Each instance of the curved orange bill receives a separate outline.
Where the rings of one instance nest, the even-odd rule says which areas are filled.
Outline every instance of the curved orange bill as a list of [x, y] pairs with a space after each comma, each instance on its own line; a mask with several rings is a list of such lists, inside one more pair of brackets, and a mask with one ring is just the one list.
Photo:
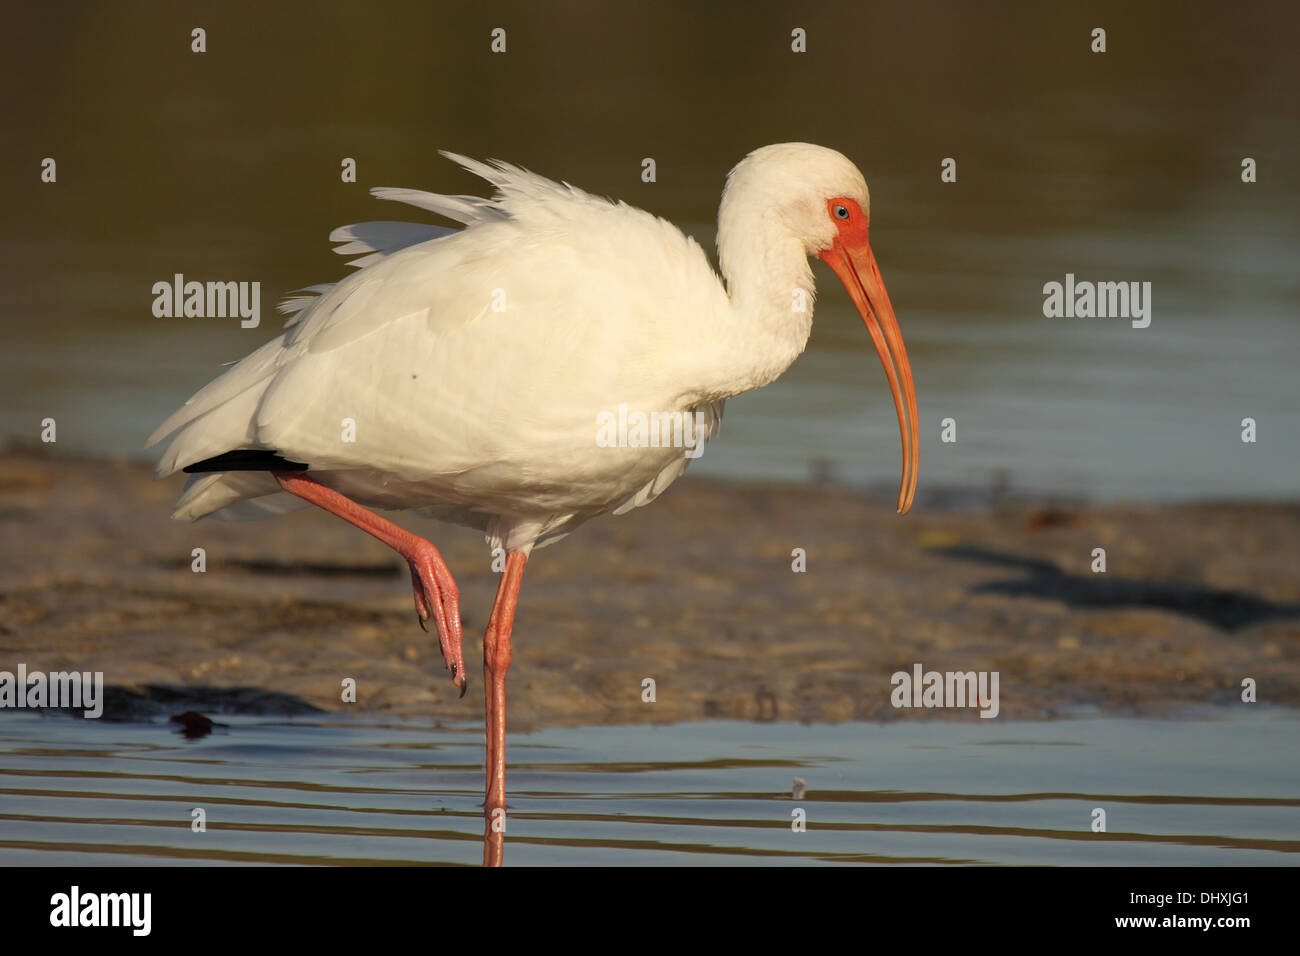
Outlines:
[[840, 279], [859, 312], [872, 338], [888, 379], [898, 418], [902, 447], [903, 466], [897, 509], [899, 514], [906, 514], [913, 502], [917, 481], [918, 451], [918, 429], [917, 404], [912, 373], [900, 330], [873, 252], [865, 239], [850, 246], [837, 239], [833, 246], [820, 254]]

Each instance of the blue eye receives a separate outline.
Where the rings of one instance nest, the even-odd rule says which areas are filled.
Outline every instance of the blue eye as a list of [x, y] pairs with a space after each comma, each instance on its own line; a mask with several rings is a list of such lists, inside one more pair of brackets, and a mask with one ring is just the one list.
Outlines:
[[849, 217], [849, 211], [845, 205], [836, 205], [834, 211], [836, 217], [842, 220], [847, 220]]

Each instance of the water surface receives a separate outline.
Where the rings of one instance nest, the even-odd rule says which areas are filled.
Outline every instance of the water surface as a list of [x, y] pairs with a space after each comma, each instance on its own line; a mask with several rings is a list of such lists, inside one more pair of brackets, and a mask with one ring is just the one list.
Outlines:
[[[888, 864], [1201, 865], [1293, 865], [1300, 861], [1300, 776], [1294, 715], [1276, 711], [1247, 719], [911, 722], [811, 725], [717, 721], [676, 725], [555, 728], [511, 737], [506, 863], [524, 865]], [[469, 864], [481, 859], [482, 729], [394, 719], [219, 717], [229, 728], [188, 743], [168, 724], [90, 722], [9, 712], [0, 716], [0, 865], [235, 864]], [[190, 832], [192, 808], [207, 810], [207, 833]], [[1106, 810], [1107, 832], [1091, 832], [1094, 807]], [[792, 810], [807, 813], [807, 831], [792, 832]], [[807, 782], [802, 799], [790, 797], [795, 776]]]
[[[1296, 376], [1300, 181], [1287, 171], [1300, 146], [1297, 10], [1287, 5], [1122, 5], [1101, 12], [1015, 2], [991, 10], [953, 1], [890, 8], [857, 2], [732, 4], [494, 5], [490, 13], [452, 4], [380, 2], [364, 17], [339, 0], [301, 9], [233, 1], [203, 12], [210, 51], [190, 53], [191, 13], [142, 0], [111, 4], [15, 8], [0, 53], [16, 74], [0, 117], [7, 228], [0, 240], [0, 438], [36, 442], [44, 417], [58, 420], [58, 451], [140, 456], [145, 435], [211, 377], [276, 334], [275, 300], [292, 290], [347, 273], [325, 240], [333, 226], [374, 219], [420, 219], [419, 212], [368, 198], [368, 186], [400, 185], [459, 194], [484, 185], [436, 156], [438, 148], [505, 158], [671, 218], [709, 247], [725, 171], [756, 145], [801, 139], [841, 148], [862, 167], [872, 190], [872, 239], [913, 360], [921, 418], [921, 500], [935, 488], [1006, 489], [1095, 500], [1293, 497], [1300, 463], [1300, 376]], [[692, 470], [731, 477], [805, 480], [812, 475], [889, 487], [899, 474], [898, 436], [885, 382], [868, 338], [829, 271], [817, 266], [822, 295], [810, 348], [779, 383], [730, 403], [722, 437]], [[237, 320], [153, 318], [151, 286], [179, 272], [192, 279], [262, 282], [262, 327], [242, 330]], [[1123, 319], [1045, 319], [1042, 286], [1070, 273], [1089, 281], [1152, 282], [1152, 325], [1135, 330]], [[36, 163], [45, 154], [59, 159], [59, 183], [40, 183]], [[1089, 51], [1096, 20], [1109, 31], [1108, 53]], [[489, 32], [508, 29], [508, 53], [489, 53]], [[808, 53], [790, 52], [791, 26], [807, 30]], [[341, 158], [357, 159], [358, 182], [340, 182]], [[942, 158], [957, 159], [957, 183], [939, 181]], [[1258, 442], [1241, 443], [1241, 419], [1256, 419]], [[1257, 160], [1257, 183], [1240, 181], [1244, 156]], [[957, 443], [939, 441], [944, 418], [957, 420]], [[641, 182], [643, 158], [656, 159], [657, 181]]]

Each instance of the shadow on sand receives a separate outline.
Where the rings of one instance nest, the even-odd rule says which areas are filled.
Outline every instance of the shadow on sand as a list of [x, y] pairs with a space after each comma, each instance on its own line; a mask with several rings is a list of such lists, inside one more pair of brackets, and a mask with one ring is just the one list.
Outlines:
[[1231, 631], [1275, 619], [1300, 618], [1300, 604], [1274, 602], [1250, 593], [1215, 589], [1179, 581], [1142, 580], [1103, 574], [1075, 575], [1066, 573], [1050, 562], [971, 547], [949, 547], [938, 551], [946, 556], [1025, 572], [1024, 577], [983, 583], [974, 587], [972, 592], [1056, 600], [1077, 608], [1145, 607], [1166, 610], [1197, 619], [1226, 631]]

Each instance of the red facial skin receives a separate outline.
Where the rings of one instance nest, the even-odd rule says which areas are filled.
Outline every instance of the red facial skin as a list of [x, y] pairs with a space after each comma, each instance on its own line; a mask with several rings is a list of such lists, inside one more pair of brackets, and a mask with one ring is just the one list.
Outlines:
[[[903, 469], [897, 508], [902, 515], [910, 509], [916, 491], [919, 436], [915, 390], [910, 364], [895, 314], [869, 242], [869, 221], [859, 204], [848, 197], [833, 197], [826, 202], [827, 214], [836, 227], [836, 236], [831, 246], [818, 255], [835, 271], [858, 310], [872, 338], [886, 373], [898, 416], [903, 457]], [[847, 218], [836, 215], [839, 207], [847, 211]]]

